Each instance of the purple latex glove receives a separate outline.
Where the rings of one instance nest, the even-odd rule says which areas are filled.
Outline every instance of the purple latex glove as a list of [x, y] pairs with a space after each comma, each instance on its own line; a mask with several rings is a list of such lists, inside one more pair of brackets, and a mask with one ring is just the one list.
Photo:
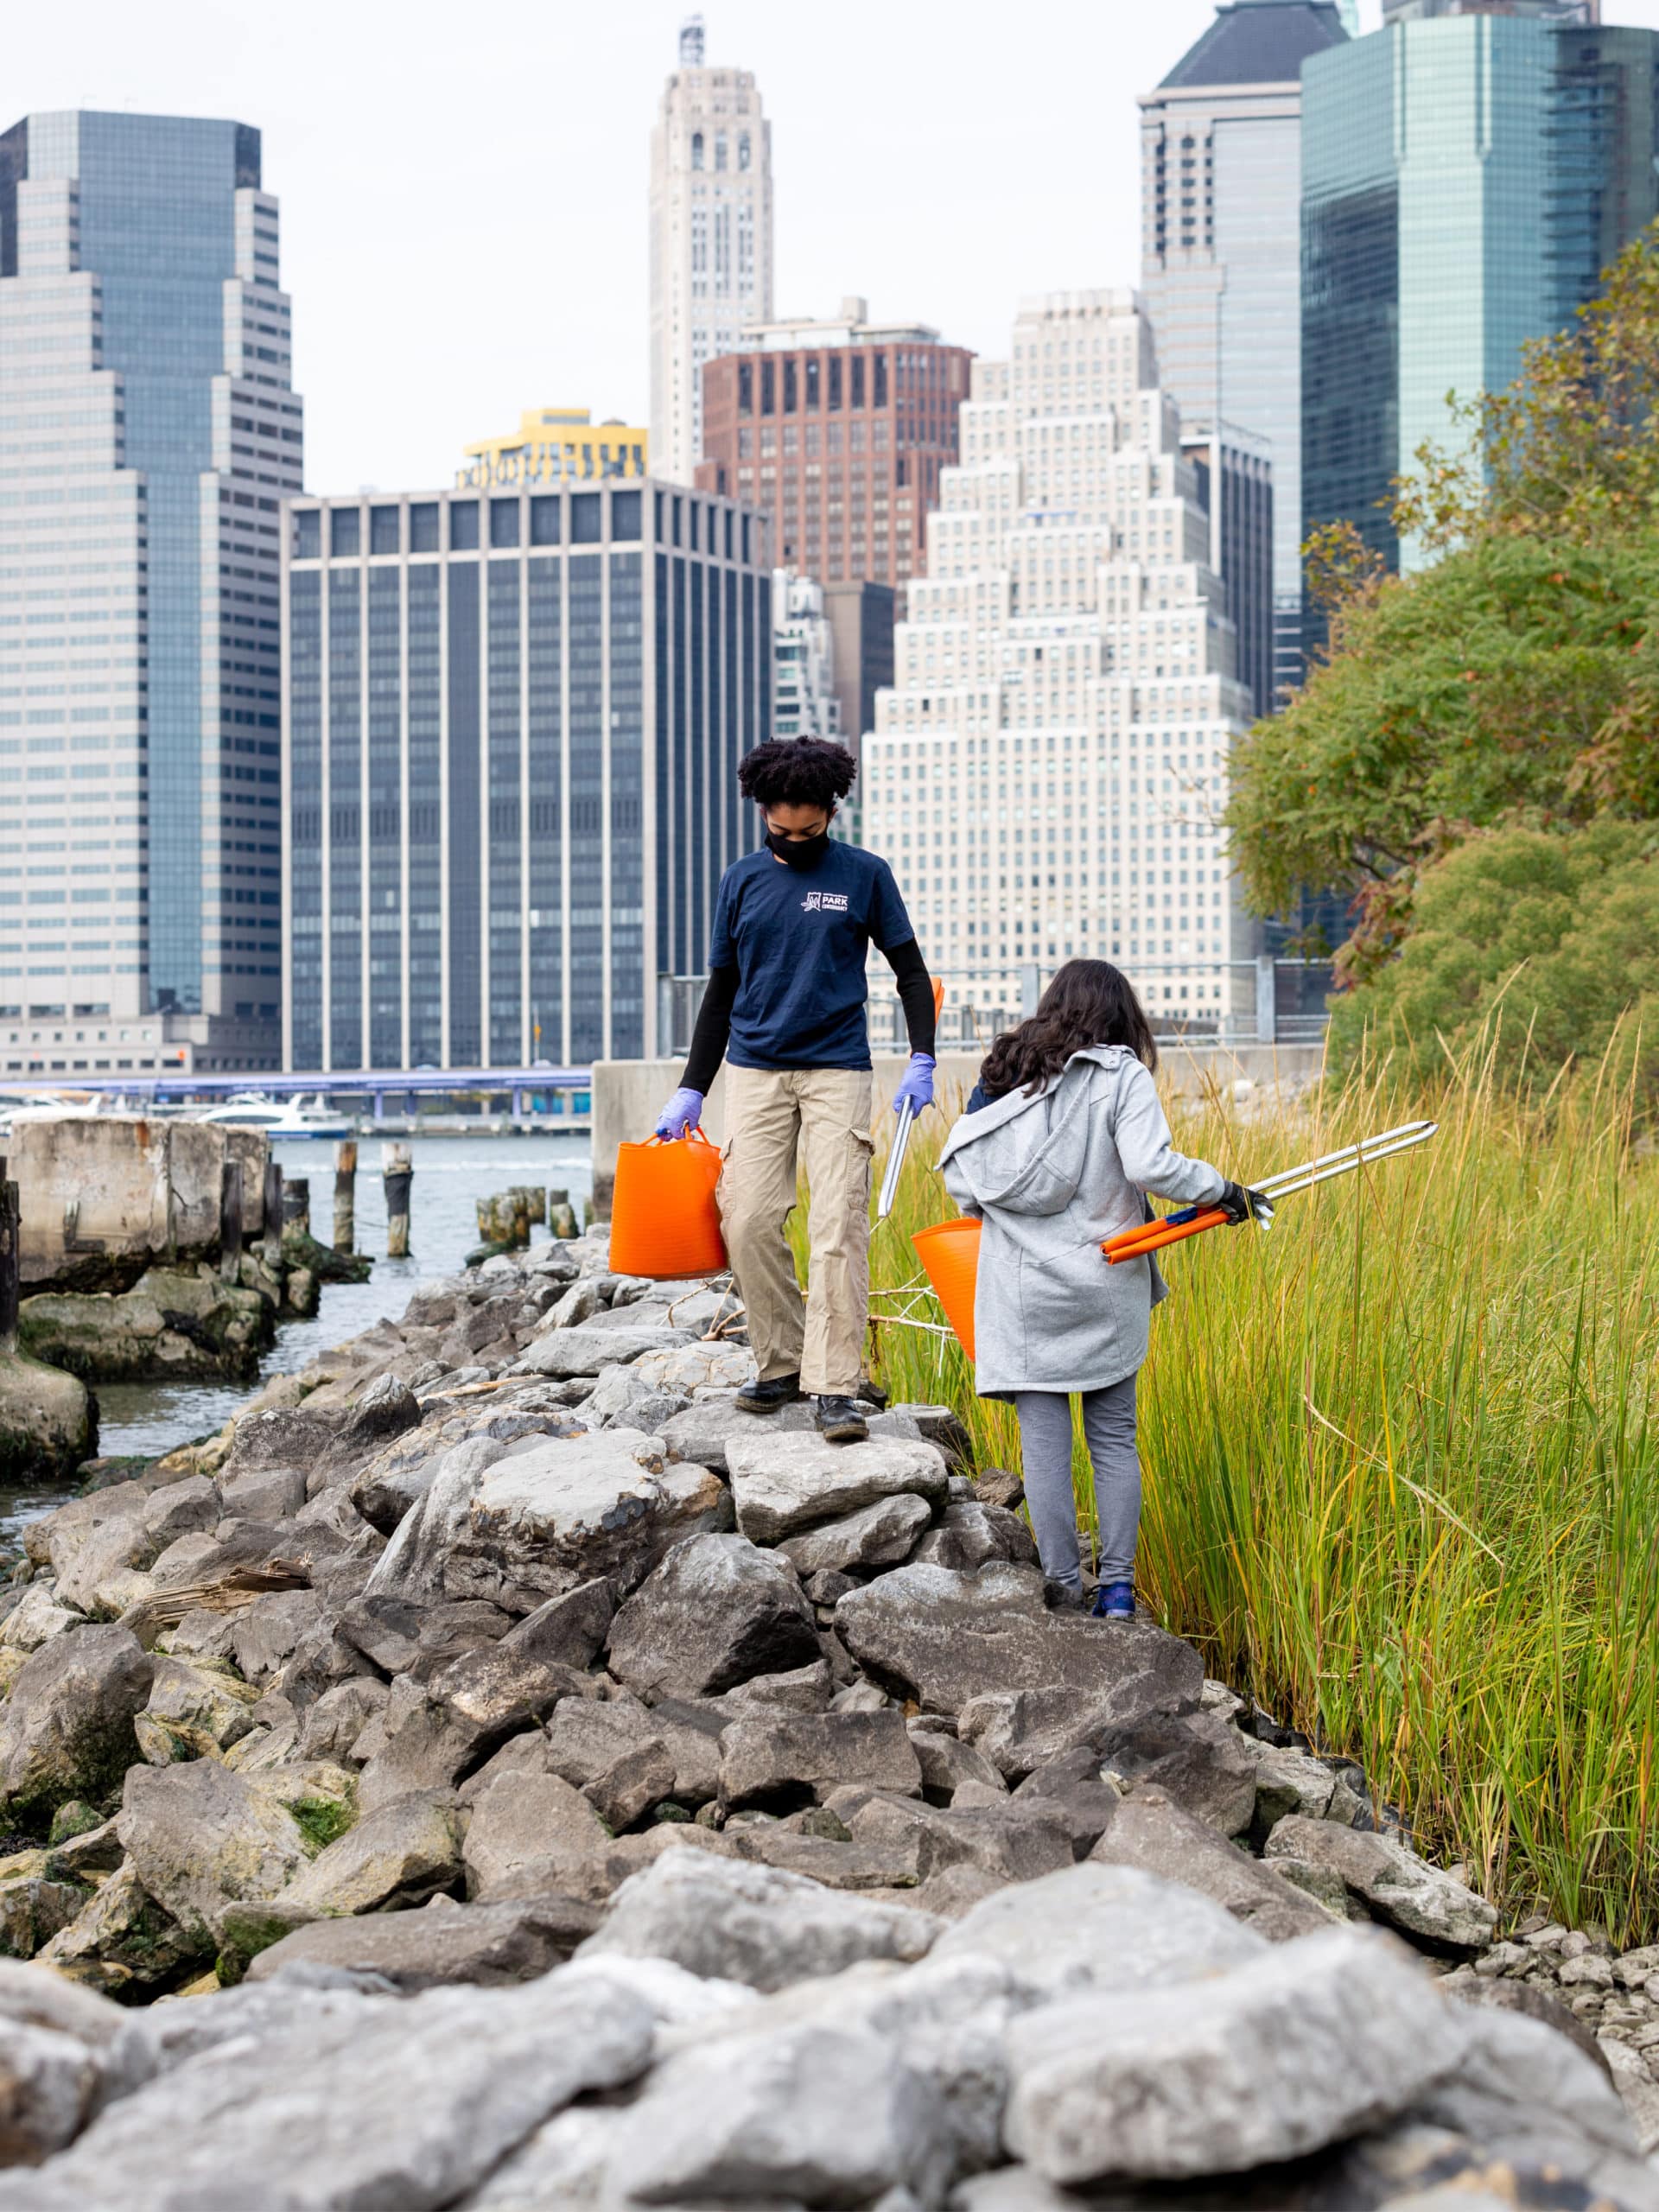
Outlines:
[[704, 1103], [704, 1094], [683, 1086], [675, 1091], [660, 1115], [655, 1126], [656, 1136], [671, 1140], [686, 1136], [698, 1128]]
[[933, 1077], [936, 1064], [934, 1058], [925, 1053], [918, 1052], [912, 1055], [906, 1071], [895, 1090], [893, 1104], [895, 1114], [903, 1103], [909, 1103], [913, 1115], [918, 1115], [933, 1101]]

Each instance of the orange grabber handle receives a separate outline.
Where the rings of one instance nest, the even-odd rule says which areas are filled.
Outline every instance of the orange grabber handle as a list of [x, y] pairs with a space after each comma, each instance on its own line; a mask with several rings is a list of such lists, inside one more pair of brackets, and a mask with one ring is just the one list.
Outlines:
[[1127, 1233], [1103, 1244], [1102, 1249], [1110, 1265], [1146, 1255], [1187, 1237], [1226, 1224], [1230, 1217], [1224, 1211], [1214, 1210], [1198, 1213], [1192, 1217], [1173, 1225], [1165, 1221], [1147, 1224], [1141, 1234]]

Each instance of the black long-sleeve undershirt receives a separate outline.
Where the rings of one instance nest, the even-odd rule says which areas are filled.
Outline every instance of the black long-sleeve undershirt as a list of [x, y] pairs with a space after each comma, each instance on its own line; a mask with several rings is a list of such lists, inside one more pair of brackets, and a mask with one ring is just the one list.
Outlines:
[[[726, 1052], [739, 980], [735, 965], [711, 969], [682, 1079], [683, 1087], [707, 1095]], [[931, 982], [918, 941], [913, 938], [883, 953], [894, 975], [912, 1052], [935, 1053], [936, 1020]]]

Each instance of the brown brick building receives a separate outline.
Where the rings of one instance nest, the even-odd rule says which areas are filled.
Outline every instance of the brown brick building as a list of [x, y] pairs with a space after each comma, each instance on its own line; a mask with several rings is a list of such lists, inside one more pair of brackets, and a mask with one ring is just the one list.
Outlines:
[[779, 564], [830, 585], [870, 581], [899, 590], [925, 568], [925, 516], [938, 503], [939, 470], [958, 460], [957, 411], [969, 390], [969, 351], [939, 342], [938, 333], [923, 326], [872, 326], [862, 299], [848, 299], [836, 320], [754, 325], [744, 332], [745, 350], [709, 361], [703, 369], [703, 458], [696, 473], [696, 486], [760, 507], [772, 518], [772, 556]]

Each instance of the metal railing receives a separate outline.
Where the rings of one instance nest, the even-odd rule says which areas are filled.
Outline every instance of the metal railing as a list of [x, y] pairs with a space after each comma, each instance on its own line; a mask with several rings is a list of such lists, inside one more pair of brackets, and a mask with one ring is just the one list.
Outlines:
[[[1264, 957], [1230, 961], [1126, 961], [1120, 964], [1144, 997], [1158, 1041], [1199, 1046], [1318, 1044], [1323, 1038], [1333, 978], [1331, 961]], [[1059, 963], [944, 969], [932, 971], [946, 988], [938, 1039], [943, 1048], [984, 1049], [996, 1034], [1030, 1015]], [[687, 1051], [706, 982], [704, 976], [659, 977], [658, 1050], [662, 1058], [677, 1057]], [[868, 1014], [870, 1043], [876, 1049], [902, 1048], [906, 1041], [902, 1010], [884, 964], [872, 963]], [[1162, 991], [1183, 987], [1205, 991], [1205, 997], [1163, 1003]]]

